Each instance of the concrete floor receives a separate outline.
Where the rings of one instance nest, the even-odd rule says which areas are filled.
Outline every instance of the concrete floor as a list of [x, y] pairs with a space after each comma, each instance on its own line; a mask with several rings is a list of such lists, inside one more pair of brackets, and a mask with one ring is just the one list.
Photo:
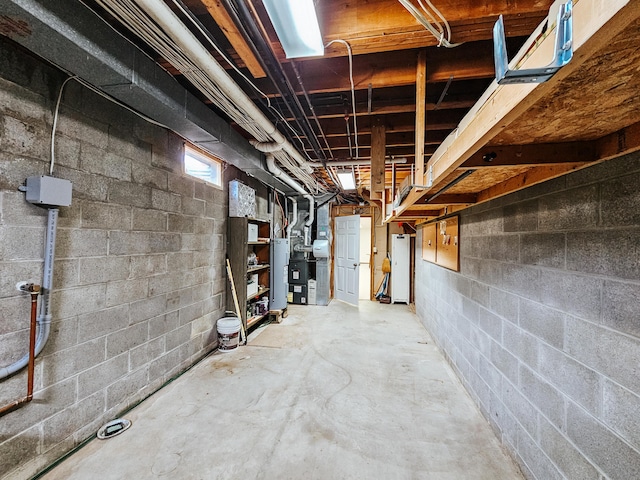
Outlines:
[[126, 415], [134, 423], [129, 430], [108, 440], [95, 440], [48, 473], [44, 479], [227, 479], [369, 479], [490, 480], [523, 478], [465, 392], [418, 319], [406, 305], [384, 305], [362, 300], [358, 309], [334, 300], [329, 307], [292, 306], [282, 324], [271, 324], [250, 339], [249, 345], [229, 353], [212, 355]]

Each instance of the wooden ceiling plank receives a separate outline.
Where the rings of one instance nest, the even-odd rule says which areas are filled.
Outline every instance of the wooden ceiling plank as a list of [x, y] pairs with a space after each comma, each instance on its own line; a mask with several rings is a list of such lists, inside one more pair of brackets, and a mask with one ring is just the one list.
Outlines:
[[[463, 121], [455, 139], [451, 143], [442, 145], [430, 160], [428, 166], [433, 169], [434, 183], [458, 167], [533, 105], [551, 91], [556, 84], [578, 69], [591, 56], [604, 47], [627, 26], [640, 16], [640, 3], [626, 0], [581, 0], [573, 8], [574, 56], [571, 62], [560, 70], [549, 82], [541, 84], [526, 84], [498, 86], [487, 101], [476, 111], [472, 110]], [[546, 64], [553, 53], [555, 35], [549, 35], [538, 44], [538, 48], [523, 62], [521, 68], [528, 68]], [[571, 167], [548, 167], [562, 169]]]

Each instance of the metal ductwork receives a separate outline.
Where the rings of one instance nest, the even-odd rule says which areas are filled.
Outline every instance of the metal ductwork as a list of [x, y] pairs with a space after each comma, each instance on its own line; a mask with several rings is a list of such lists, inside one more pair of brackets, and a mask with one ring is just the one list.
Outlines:
[[76, 75], [123, 103], [172, 130], [190, 142], [213, 154], [282, 192], [290, 194], [295, 192], [289, 185], [277, 179], [266, 170], [261, 154], [257, 151], [225, 121], [198, 99], [187, 91], [169, 74], [137, 47], [118, 33], [91, 10], [76, 0], [6, 0], [0, 4], [0, 15], [19, 25], [23, 25], [24, 31], [4, 29], [6, 35], [29, 50], [72, 74]]

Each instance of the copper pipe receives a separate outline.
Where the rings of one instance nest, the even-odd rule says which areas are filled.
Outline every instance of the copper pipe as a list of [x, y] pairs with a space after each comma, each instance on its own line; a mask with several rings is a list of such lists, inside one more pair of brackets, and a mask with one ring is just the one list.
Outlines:
[[13, 402], [0, 408], [0, 417], [14, 410], [31, 401], [33, 397], [34, 374], [35, 364], [35, 354], [37, 315], [37, 300], [40, 290], [40, 286], [36, 285], [29, 285], [29, 291], [31, 298], [31, 309], [30, 330], [29, 353], [27, 387], [27, 395], [23, 398]]

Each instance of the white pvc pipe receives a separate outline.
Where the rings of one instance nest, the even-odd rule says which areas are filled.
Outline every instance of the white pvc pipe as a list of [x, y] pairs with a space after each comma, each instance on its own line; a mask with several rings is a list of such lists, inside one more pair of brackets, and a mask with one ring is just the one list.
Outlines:
[[308, 193], [305, 189], [292, 179], [292, 178], [277, 167], [273, 155], [267, 154], [266, 158], [267, 164], [267, 168], [274, 176], [288, 185], [309, 201], [309, 217], [305, 223], [308, 228], [313, 224], [315, 217], [315, 201], [312, 195]]
[[291, 197], [290, 199], [293, 205], [292, 216], [292, 220], [287, 227], [286, 232], [286, 239], [290, 239], [291, 232], [297, 222], [297, 201], [295, 198]]
[[[43, 275], [42, 292], [40, 304], [40, 312], [37, 321], [38, 330], [34, 357], [38, 356], [44, 348], [48, 340], [50, 332], [51, 315], [50, 310], [50, 293], [52, 288], [53, 276], [53, 269], [58, 213], [58, 209], [51, 208], [48, 212], [48, 218], [45, 245], [44, 270]], [[28, 365], [29, 357], [28, 353], [9, 366], [0, 368], [0, 380], [4, 379], [25, 368]]]
[[186, 27], [167, 5], [163, 0], [136, 0], [137, 4], [162, 28], [202, 71], [209, 75], [216, 84], [231, 100], [237, 107], [247, 113], [250, 118], [264, 130], [273, 140], [277, 144], [302, 166], [308, 167], [306, 159], [295, 149], [262, 112], [238, 86], [225, 70], [201, 43]]

